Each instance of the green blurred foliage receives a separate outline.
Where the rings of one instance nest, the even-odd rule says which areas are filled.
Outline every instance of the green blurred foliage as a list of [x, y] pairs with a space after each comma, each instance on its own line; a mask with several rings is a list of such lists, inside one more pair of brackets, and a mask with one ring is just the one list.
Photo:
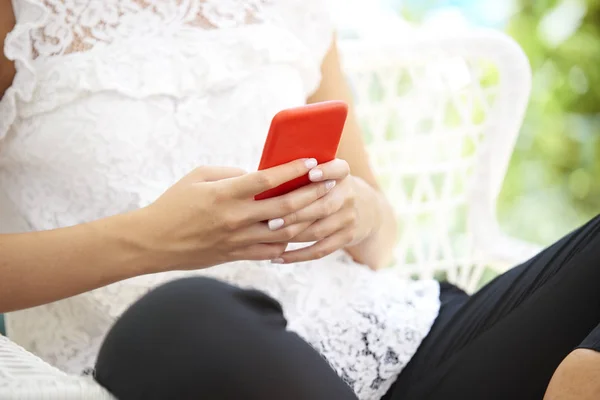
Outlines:
[[[509, 22], [507, 32], [518, 41], [530, 59], [533, 72], [533, 88], [529, 107], [499, 201], [499, 216], [506, 230], [516, 236], [543, 244], [548, 243], [600, 212], [600, 0], [582, 0], [578, 2], [586, 8], [583, 19], [558, 18], [548, 25], [548, 17], [561, 2], [557, 0], [519, 0], [521, 9]], [[550, 40], [546, 26], [570, 32], [562, 41]]]
[[[523, 48], [531, 63], [533, 74], [533, 84], [530, 103], [498, 202], [498, 216], [504, 229], [513, 236], [541, 244], [548, 244], [598, 214], [600, 208], [600, 0], [480, 0], [484, 2], [509, 1], [516, 3], [517, 11], [508, 22], [506, 30]], [[419, 22], [433, 9], [443, 5], [458, 4], [468, 8], [474, 6], [472, 1], [424, 0], [420, 2], [415, 0], [401, 8], [400, 13], [408, 21]], [[580, 19], [576, 10], [583, 11]]]

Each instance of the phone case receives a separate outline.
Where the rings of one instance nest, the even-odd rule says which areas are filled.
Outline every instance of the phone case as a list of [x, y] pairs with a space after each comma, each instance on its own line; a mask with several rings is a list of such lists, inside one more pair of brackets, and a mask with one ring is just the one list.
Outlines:
[[[258, 170], [263, 170], [303, 158], [314, 158], [321, 164], [331, 161], [335, 158], [347, 116], [348, 110], [347, 103], [340, 101], [327, 101], [281, 111], [274, 117], [266, 140]], [[255, 199], [260, 200], [283, 195], [310, 183], [309, 179], [307, 175], [288, 182], [278, 187], [257, 195]]]

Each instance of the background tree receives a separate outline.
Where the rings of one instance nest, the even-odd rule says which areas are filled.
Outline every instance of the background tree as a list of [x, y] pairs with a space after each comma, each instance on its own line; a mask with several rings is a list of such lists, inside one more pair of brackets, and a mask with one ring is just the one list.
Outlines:
[[533, 69], [533, 87], [530, 105], [507, 175], [499, 201], [499, 216], [505, 229], [514, 236], [543, 244], [549, 243], [597, 214], [600, 207], [600, 0], [381, 0], [397, 4], [405, 18], [415, 21], [422, 21], [433, 11], [453, 6], [462, 10], [467, 20], [473, 24], [503, 29], [521, 45], [529, 58]]

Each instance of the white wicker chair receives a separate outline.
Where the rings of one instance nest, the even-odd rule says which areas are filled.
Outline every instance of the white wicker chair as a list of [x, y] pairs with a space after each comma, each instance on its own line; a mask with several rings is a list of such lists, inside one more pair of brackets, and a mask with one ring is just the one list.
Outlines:
[[[495, 216], [495, 203], [527, 103], [531, 81], [527, 59], [517, 45], [503, 34], [485, 31], [472, 31], [454, 35], [434, 36], [414, 34], [404, 40], [376, 41], [342, 41], [341, 46], [345, 66], [356, 94], [358, 116], [363, 125], [373, 164], [385, 189], [396, 206], [402, 228], [400, 245], [397, 251], [397, 263], [407, 274], [427, 278], [441, 274], [470, 291], [476, 289], [486, 266], [501, 270], [533, 254], [536, 248], [501, 235]], [[110, 395], [89, 379], [66, 375], [0, 336], [0, 400], [47, 399], [109, 399]]]
[[354, 89], [357, 103], [356, 111], [363, 126], [373, 166], [398, 213], [401, 233], [395, 261], [409, 275], [424, 278], [444, 278], [470, 291], [476, 290], [486, 267], [500, 272], [538, 252], [536, 247], [502, 235], [495, 215], [496, 201], [527, 105], [531, 83], [531, 74], [527, 58], [517, 44], [504, 34], [495, 31], [481, 30], [450, 34], [432, 34], [405, 35], [405, 39], [346, 40], [341, 46], [345, 66]]

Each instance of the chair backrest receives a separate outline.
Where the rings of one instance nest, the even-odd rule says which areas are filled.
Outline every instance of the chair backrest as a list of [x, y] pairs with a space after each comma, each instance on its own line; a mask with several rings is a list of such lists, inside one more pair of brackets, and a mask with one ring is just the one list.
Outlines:
[[423, 278], [444, 278], [471, 290], [480, 279], [487, 261], [477, 253], [479, 240], [485, 240], [486, 231], [496, 229], [495, 204], [522, 120], [529, 96], [531, 77], [528, 61], [518, 45], [502, 33], [487, 30], [465, 32], [442, 37], [420, 33], [403, 38], [376, 40], [340, 40], [340, 46], [344, 66], [355, 94], [356, 110], [364, 131], [372, 163], [384, 188], [396, 207], [401, 231], [395, 262], [403, 267], [407, 274]]

